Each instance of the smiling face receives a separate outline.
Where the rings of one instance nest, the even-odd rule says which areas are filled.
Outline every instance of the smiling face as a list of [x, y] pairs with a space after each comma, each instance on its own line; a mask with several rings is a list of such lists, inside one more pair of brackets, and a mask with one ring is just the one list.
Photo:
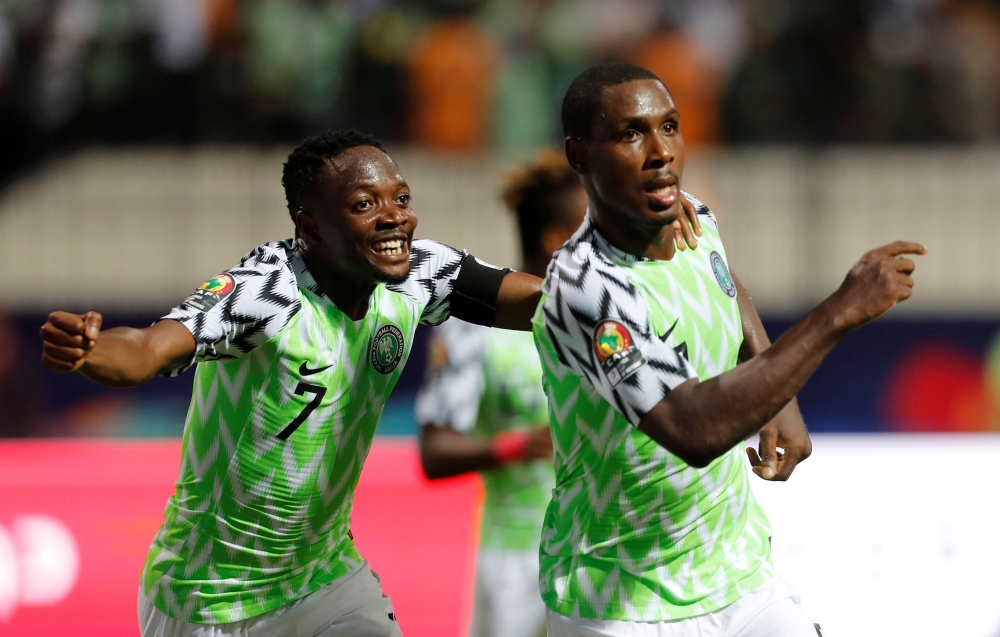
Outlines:
[[410, 195], [409, 188], [395, 163], [383, 152], [371, 146], [355, 146], [329, 160], [319, 172], [303, 199], [302, 210], [295, 217], [298, 235], [303, 241], [308, 254], [339, 273], [357, 278], [357, 284], [367, 281], [395, 283], [404, 281], [408, 275], [410, 247], [417, 220], [409, 205]]
[[620, 224], [654, 232], [670, 224], [682, 213], [679, 182], [683, 171], [685, 148], [680, 131], [679, 115], [670, 94], [660, 81], [648, 79], [642, 79], [605, 87], [602, 92], [601, 108], [584, 139], [566, 138], [567, 156], [576, 171], [581, 174], [597, 216], [612, 217]]

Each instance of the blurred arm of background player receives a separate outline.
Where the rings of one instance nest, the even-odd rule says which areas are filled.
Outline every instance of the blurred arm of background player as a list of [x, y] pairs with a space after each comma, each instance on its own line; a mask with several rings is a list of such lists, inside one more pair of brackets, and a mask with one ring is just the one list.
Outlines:
[[[524, 275], [544, 276], [552, 254], [566, 242], [581, 224], [586, 213], [588, 200], [580, 181], [569, 165], [561, 148], [540, 153], [534, 162], [509, 175], [503, 199], [517, 218], [520, 238]], [[509, 464], [552, 458], [552, 441], [547, 423], [537, 423], [537, 427], [528, 430], [504, 431], [490, 438], [478, 437], [464, 433], [453, 422], [433, 422], [434, 418], [427, 416], [421, 424], [421, 461], [427, 478], [435, 479], [493, 469]], [[431, 386], [443, 380], [435, 375], [452, 373], [468, 382], [469, 375], [482, 374], [479, 359], [462, 363], [473, 363], [469, 369], [434, 370], [435, 361], [429, 361], [429, 370], [422, 393], [427, 401], [472, 400], [478, 405], [478, 396], [432, 396], [443, 388]], [[701, 228], [694, 205], [685, 198], [682, 202], [684, 213], [674, 224], [675, 243], [679, 249], [696, 248]], [[540, 294], [522, 305], [508, 304], [509, 313], [497, 312], [497, 326], [514, 325], [521, 329], [524, 321], [530, 322], [540, 298]], [[502, 298], [506, 291], [526, 299], [525, 290], [517, 290], [517, 286], [530, 284], [535, 278], [520, 280], [507, 276], [500, 292]], [[475, 392], [474, 383], [459, 382], [448, 385], [444, 392]], [[437, 413], [455, 413], [449, 409], [430, 409]], [[441, 342], [431, 346], [447, 349]], [[765, 342], [761, 349], [769, 346], [762, 328]], [[473, 416], [465, 415], [463, 421]]]
[[[748, 446], [747, 451], [754, 473], [766, 480], [784, 481], [789, 478], [796, 465], [811, 455], [812, 445], [796, 399], [792, 399], [759, 433], [759, 452]], [[749, 294], [735, 273], [731, 271], [737, 290], [737, 299], [740, 311], [744, 338], [739, 355], [739, 362], [743, 363], [766, 350], [771, 344]]]

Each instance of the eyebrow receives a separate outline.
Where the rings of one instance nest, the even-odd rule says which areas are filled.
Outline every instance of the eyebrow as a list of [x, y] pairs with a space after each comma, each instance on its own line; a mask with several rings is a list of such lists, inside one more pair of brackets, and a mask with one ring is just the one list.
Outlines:
[[[625, 125], [631, 127], [636, 127], [645, 125], [647, 118], [641, 117], [625, 117], [620, 120], [620, 125]], [[661, 119], [665, 120], [675, 115], [680, 114], [676, 108], [672, 108], [663, 115]]]
[[[377, 185], [377, 182], [369, 180], [361, 181], [350, 183], [349, 186], [351, 190], [372, 189]], [[398, 188], [408, 187], [408, 183], [401, 179], [395, 183], [395, 187]]]

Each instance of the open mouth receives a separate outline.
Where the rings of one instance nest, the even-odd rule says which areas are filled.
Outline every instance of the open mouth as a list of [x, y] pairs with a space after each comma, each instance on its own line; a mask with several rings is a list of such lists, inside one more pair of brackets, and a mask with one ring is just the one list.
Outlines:
[[404, 254], [407, 248], [406, 241], [402, 239], [393, 239], [376, 242], [373, 246], [373, 251], [378, 255], [388, 257], [402, 255]]
[[678, 201], [680, 193], [677, 183], [672, 180], [666, 180], [653, 184], [645, 190], [647, 196], [659, 205], [668, 208], [672, 206]]

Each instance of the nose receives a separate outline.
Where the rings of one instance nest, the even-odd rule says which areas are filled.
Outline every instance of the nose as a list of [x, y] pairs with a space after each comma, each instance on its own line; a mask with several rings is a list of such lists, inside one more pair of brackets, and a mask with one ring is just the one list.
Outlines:
[[379, 215], [378, 221], [378, 225], [383, 228], [395, 228], [406, 224], [412, 213], [407, 209], [401, 207], [390, 201], [383, 207], [382, 214]]
[[649, 141], [647, 152], [645, 169], [651, 169], [656, 170], [672, 163], [674, 158], [672, 146], [669, 140], [661, 132], [657, 131], [647, 137]]

